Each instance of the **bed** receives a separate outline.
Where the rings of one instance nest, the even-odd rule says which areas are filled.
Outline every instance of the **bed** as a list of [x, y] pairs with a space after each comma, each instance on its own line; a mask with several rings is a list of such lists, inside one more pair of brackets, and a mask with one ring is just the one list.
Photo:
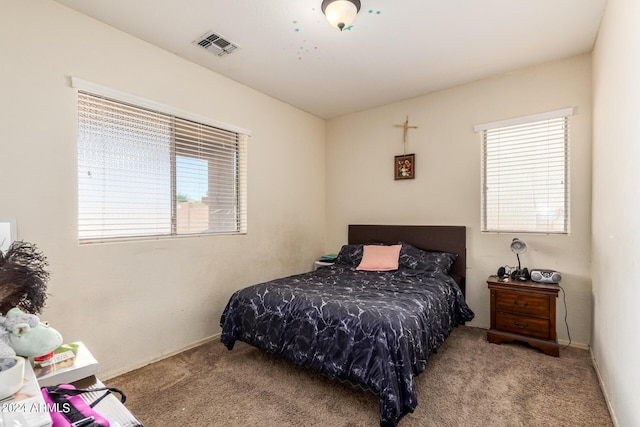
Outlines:
[[[241, 289], [232, 295], [221, 317], [221, 341], [231, 351], [237, 339], [300, 365], [337, 379], [368, 388], [380, 398], [380, 426], [395, 426], [403, 416], [415, 409], [417, 402], [414, 378], [426, 368], [428, 357], [438, 349], [455, 327], [473, 318], [474, 314], [464, 300], [466, 262], [466, 232], [464, 226], [421, 226], [349, 225], [348, 243], [342, 247], [334, 264], [311, 272], [274, 280]], [[396, 248], [400, 241], [398, 268], [390, 271], [359, 270], [366, 250], [371, 255], [371, 246], [388, 246], [380, 250]]]

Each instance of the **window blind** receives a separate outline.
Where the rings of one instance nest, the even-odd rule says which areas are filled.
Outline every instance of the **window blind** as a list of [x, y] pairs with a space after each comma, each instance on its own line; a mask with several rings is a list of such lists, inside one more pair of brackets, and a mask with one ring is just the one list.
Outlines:
[[569, 163], [568, 148], [569, 136], [568, 115], [523, 123], [486, 129], [482, 131], [483, 138], [482, 193], [482, 232], [517, 232], [568, 233], [569, 229]]
[[133, 238], [221, 233], [246, 233], [246, 135], [86, 92], [78, 91], [78, 167], [79, 241], [86, 242]]

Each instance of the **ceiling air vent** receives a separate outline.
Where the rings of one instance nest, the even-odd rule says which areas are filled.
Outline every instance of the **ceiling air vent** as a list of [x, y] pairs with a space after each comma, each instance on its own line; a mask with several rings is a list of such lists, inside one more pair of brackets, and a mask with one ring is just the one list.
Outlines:
[[223, 56], [231, 53], [239, 47], [235, 44], [225, 39], [221, 36], [215, 33], [209, 32], [204, 35], [194, 42], [195, 43], [219, 56]]

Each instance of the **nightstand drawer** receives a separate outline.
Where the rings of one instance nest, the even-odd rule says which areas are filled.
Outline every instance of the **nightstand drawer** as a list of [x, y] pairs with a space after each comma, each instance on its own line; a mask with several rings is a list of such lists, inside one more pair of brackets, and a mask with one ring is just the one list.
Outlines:
[[533, 317], [522, 316], [515, 314], [500, 312], [496, 312], [496, 328], [499, 330], [538, 338], [545, 339], [549, 339], [550, 323], [548, 319]]
[[496, 311], [503, 311], [547, 318], [549, 317], [549, 297], [545, 295], [535, 295], [530, 293], [520, 292], [498, 291], [496, 295]]

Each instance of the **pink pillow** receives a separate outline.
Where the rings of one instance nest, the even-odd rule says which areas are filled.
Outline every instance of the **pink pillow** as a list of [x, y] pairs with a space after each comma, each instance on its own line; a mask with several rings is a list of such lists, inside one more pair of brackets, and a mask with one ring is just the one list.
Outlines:
[[399, 261], [399, 256], [402, 245], [381, 246], [377, 245], [365, 245], [363, 248], [363, 256], [361, 261], [356, 270], [377, 271], [389, 271], [398, 269]]

